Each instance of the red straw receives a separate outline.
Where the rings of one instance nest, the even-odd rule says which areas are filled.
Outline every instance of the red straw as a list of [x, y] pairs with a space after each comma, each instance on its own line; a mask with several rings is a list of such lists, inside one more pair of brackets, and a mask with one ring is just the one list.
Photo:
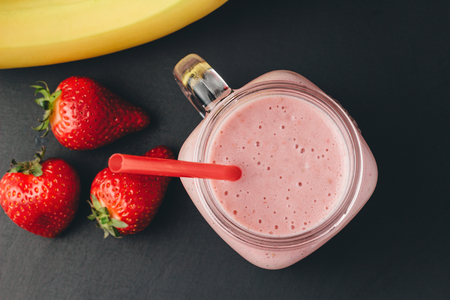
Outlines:
[[243, 173], [239, 167], [232, 165], [223, 165], [193, 162], [147, 157], [122, 154], [113, 154], [109, 160], [109, 167], [112, 172], [121, 173], [127, 173], [145, 175], [149, 175], [175, 177], [180, 177], [203, 178], [234, 181], [238, 180]]

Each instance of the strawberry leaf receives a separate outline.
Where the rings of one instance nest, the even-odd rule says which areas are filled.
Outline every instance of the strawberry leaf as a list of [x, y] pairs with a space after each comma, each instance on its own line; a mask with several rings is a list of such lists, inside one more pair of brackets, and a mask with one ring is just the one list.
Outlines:
[[107, 208], [105, 207], [101, 207], [99, 210], [99, 211], [101, 214], [106, 216], [109, 217], [109, 212]]
[[39, 176], [43, 175], [42, 168], [43, 167], [39, 164], [35, 166], [30, 170], [31, 174], [35, 176], [35, 177], [39, 177]]
[[114, 227], [112, 227], [112, 232], [113, 230], [112, 235], [113, 236], [117, 238], [120, 238], [120, 234], [118, 230]]
[[41, 131], [45, 130], [45, 133], [41, 136], [42, 138], [46, 136], [48, 134], [49, 130], [49, 122], [50, 121], [47, 120], [43, 121], [40, 125], [36, 127], [33, 127], [31, 128], [37, 131]]
[[110, 228], [106, 228], [106, 230], [104, 232], [104, 238], [108, 237], [109, 233], [110, 234], [113, 236], [114, 236], [114, 231]]
[[10, 169], [7, 171], [10, 173], [20, 173], [18, 172], [28, 175], [32, 174], [36, 177], [42, 176], [41, 175], [43, 174], [42, 169], [42, 165], [40, 164], [43, 159], [45, 152], [45, 147], [43, 146], [40, 151], [38, 151], [35, 155], [36, 158], [32, 161], [18, 162], [14, 159], [12, 159]]
[[92, 214], [87, 217], [91, 220], [96, 221], [96, 225], [104, 230], [104, 239], [110, 234], [117, 238], [121, 238], [120, 233], [117, 228], [125, 228], [129, 225], [124, 222], [113, 218], [112, 219], [109, 212], [107, 208], [102, 206], [98, 199], [95, 195], [91, 194], [91, 201], [87, 201], [91, 205]]
[[62, 91], [58, 90], [51, 94], [48, 87], [46, 83], [42, 81], [37, 81], [44, 84], [44, 87], [39, 85], [33, 85], [30, 87], [35, 88], [35, 94], [36, 96], [39, 92], [43, 97], [36, 99], [35, 98], [35, 102], [45, 110], [43, 120], [39, 120], [39, 122], [43, 123], [39, 126], [33, 127], [32, 128], [37, 131], [41, 131], [45, 130], [46, 131], [42, 137], [44, 137], [48, 134], [49, 128], [50, 122], [49, 124], [49, 119], [53, 111], [54, 104], [57, 98], [61, 95]]
[[129, 225], [128, 224], [122, 221], [112, 218], [111, 220], [111, 224], [116, 228], [125, 228]]
[[97, 198], [98, 197], [96, 197], [93, 195], [91, 195], [92, 203], [95, 209], [99, 211], [102, 207], [100, 203]]

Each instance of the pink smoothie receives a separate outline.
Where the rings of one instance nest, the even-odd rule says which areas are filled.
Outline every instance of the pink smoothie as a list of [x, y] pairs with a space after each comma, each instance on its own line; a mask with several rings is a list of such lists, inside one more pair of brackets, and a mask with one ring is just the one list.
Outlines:
[[[332, 99], [306, 78], [294, 72], [279, 70], [264, 74], [218, 102], [212, 110], [190, 135], [180, 150], [179, 160], [209, 162], [238, 165], [243, 171], [243, 177], [236, 182], [214, 181], [191, 178], [181, 178], [182, 183], [200, 213], [217, 234], [231, 247], [244, 258], [256, 266], [267, 269], [279, 269], [287, 267], [303, 259], [318, 249], [345, 227], [365, 204], [374, 191], [377, 180], [377, 168], [375, 160], [367, 144], [352, 119]], [[320, 105], [330, 106], [330, 116], [320, 109]], [[301, 88], [281, 87], [277, 81]], [[332, 118], [341, 119], [338, 126], [345, 131], [340, 131]], [[307, 100], [282, 95], [296, 95]], [[223, 212], [230, 217], [223, 219]], [[222, 108], [227, 113], [221, 114]], [[222, 212], [216, 210], [218, 205]]]
[[247, 229], [256, 233], [271, 236], [288, 236], [303, 233], [321, 224], [338, 206], [347, 187], [349, 167], [347, 151], [343, 138], [333, 121], [319, 108], [304, 100], [288, 96], [263, 96], [250, 101], [231, 113], [218, 127], [213, 136], [209, 162], [220, 164], [231, 164], [239, 166], [243, 172], [242, 178], [236, 182], [215, 180], [211, 182], [215, 196], [225, 212], [237, 223]]

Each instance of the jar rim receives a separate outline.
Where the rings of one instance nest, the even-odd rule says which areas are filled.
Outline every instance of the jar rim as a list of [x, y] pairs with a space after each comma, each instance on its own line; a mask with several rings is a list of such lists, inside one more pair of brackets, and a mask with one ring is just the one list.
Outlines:
[[[357, 133], [359, 129], [353, 119], [343, 107], [335, 100], [325, 94], [302, 85], [291, 82], [275, 81], [261, 82], [247, 85], [243, 88], [234, 91], [227, 97], [218, 101], [202, 124], [194, 150], [193, 160], [197, 162], [206, 162], [208, 140], [211, 136], [212, 131], [218, 120], [229, 112], [240, 100], [249, 99], [251, 95], [264, 94], [268, 92], [285, 93], [294, 93], [290, 96], [298, 97], [311, 103], [321, 109], [335, 121], [340, 123], [340, 131], [344, 137], [349, 155], [349, 183], [337, 208], [319, 225], [307, 231], [287, 236], [269, 236], [246, 229], [230, 218], [222, 209], [215, 198], [210, 185], [210, 180], [206, 179], [194, 178], [194, 185], [198, 192], [201, 203], [214, 222], [228, 234], [243, 243], [252, 245], [254, 247], [265, 249], [290, 249], [299, 247], [317, 240], [333, 231], [345, 218], [355, 203], [362, 182], [363, 170], [363, 158], [361, 140]], [[343, 133], [341, 129], [346, 129]]]

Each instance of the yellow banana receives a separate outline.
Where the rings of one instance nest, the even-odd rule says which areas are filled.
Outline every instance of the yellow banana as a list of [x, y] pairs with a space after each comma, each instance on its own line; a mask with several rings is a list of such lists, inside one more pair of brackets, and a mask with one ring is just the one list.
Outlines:
[[205, 16], [221, 6], [226, 0], [0, 0], [0, 68], [4, 69], [54, 64], [94, 57], [118, 51], [146, 43], [172, 33]]

